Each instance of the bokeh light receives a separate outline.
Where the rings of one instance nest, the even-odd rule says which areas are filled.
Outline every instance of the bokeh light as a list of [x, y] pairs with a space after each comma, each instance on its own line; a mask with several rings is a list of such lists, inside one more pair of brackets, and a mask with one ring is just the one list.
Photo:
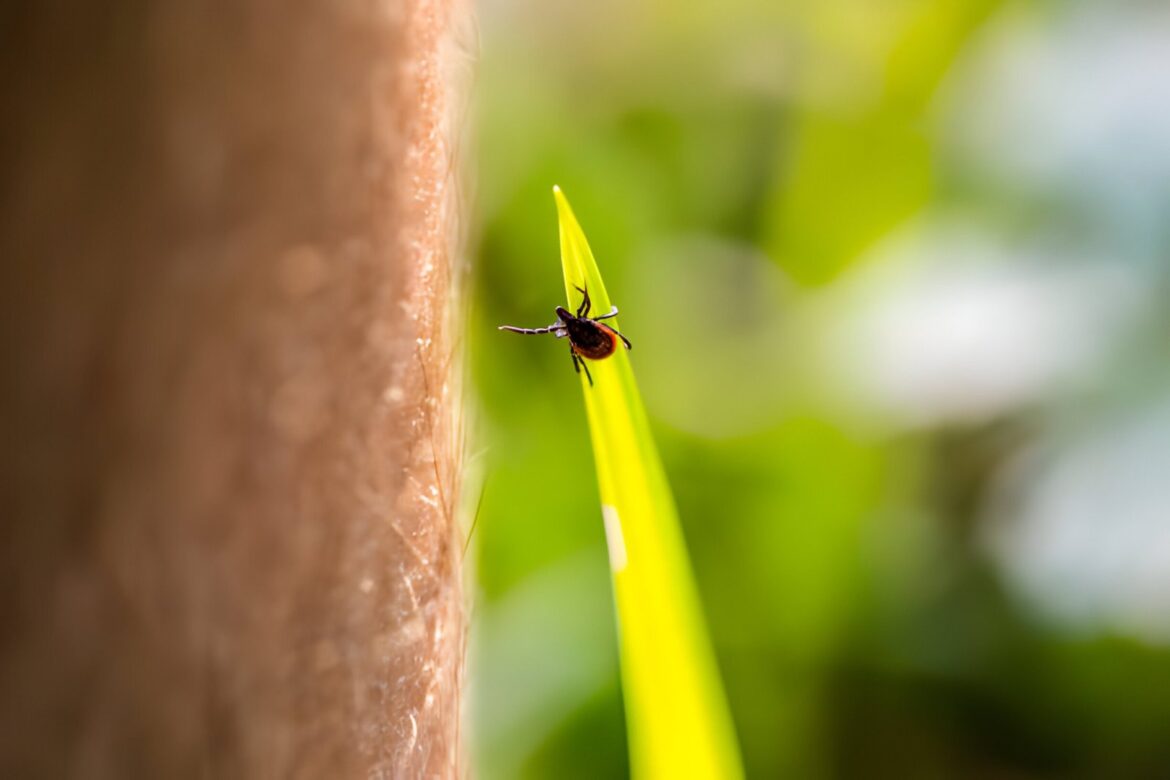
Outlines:
[[476, 773], [485, 778], [622, 776], [627, 767], [605, 542], [582, 406], [569, 358], [560, 344], [500, 338], [498, 323], [548, 324], [561, 295], [552, 184], [570, 194], [635, 347], [631, 355], [674, 489], [750, 777], [1164, 777], [1170, 770], [1170, 307], [1170, 11], [1155, 2], [837, 1], [814, 3], [547, 3], [495, 0], [480, 6], [474, 301], [469, 329], [484, 496], [472, 543], [478, 579], [473, 623], [470, 724]]

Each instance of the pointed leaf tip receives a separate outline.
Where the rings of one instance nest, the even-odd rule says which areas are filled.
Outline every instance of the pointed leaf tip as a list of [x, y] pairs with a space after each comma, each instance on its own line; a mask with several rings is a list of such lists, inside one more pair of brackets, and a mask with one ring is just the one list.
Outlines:
[[[734, 729], [721, 686], [718, 667], [706, 629], [677, 514], [626, 352], [618, 349], [609, 359], [592, 363], [593, 381], [581, 376], [613, 573], [622, 682], [629, 735], [630, 775], [637, 780], [684, 777], [739, 780], [743, 775]], [[579, 303], [578, 287], [588, 287], [595, 311], [606, 311], [612, 306], [589, 243], [562, 190], [554, 186], [566, 297], [571, 309]]]

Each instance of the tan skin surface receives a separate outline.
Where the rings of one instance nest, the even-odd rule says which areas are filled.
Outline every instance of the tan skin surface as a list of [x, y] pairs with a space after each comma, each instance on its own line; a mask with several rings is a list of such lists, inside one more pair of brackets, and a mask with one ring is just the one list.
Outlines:
[[6, 112], [0, 131], [0, 355], [3, 359], [0, 580], [0, 769], [2, 777], [455, 777], [463, 641], [458, 534], [452, 519], [459, 461], [452, 345], [444, 315], [453, 276], [453, 130], [443, 50], [463, 9], [439, 3], [295, 4], [257, 2], [65, 4], [22, 0], [0, 11], [0, 92]]

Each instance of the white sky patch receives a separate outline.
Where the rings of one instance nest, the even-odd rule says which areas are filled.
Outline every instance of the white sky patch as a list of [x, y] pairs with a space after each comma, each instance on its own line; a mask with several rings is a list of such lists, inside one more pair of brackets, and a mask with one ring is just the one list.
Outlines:
[[820, 301], [830, 342], [826, 357], [831, 382], [849, 405], [882, 413], [898, 426], [916, 427], [956, 421], [978, 422], [1066, 391], [1078, 382], [1092, 382], [1110, 353], [1147, 308], [1148, 300], [1137, 274], [1129, 267], [1086, 258], [1050, 257], [1035, 249], [999, 245], [976, 226], [938, 224], [910, 229], [877, 250], [877, 256]]
[[1016, 591], [1038, 611], [1071, 628], [1090, 631], [1111, 630], [1138, 636], [1149, 641], [1170, 644], [1170, 451], [1170, 397], [1157, 406], [1135, 413], [1078, 441], [1026, 455], [1005, 474], [992, 504], [984, 542]]
[[1138, 217], [1146, 227], [1160, 232], [1170, 173], [1170, 10], [1165, 3], [1130, 3], [1124, 13], [1106, 3], [1079, 3], [1054, 14], [1047, 9], [1022, 9], [999, 15], [964, 58], [944, 89], [945, 121], [959, 153], [972, 167], [1027, 186], [1090, 198], [1097, 207], [1129, 222]]
[[627, 556], [620, 519], [616, 508], [610, 505], [602, 505], [602, 511], [610, 562], [613, 573], [617, 574], [624, 570], [627, 564]]

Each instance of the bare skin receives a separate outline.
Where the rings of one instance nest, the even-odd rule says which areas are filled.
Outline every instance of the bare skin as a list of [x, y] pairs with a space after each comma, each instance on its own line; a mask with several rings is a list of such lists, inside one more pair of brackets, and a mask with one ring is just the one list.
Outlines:
[[442, 2], [294, 5], [253, 1], [194, 4], [119, 3], [82, 9], [23, 0], [7, 4], [0, 20], [0, 91], [7, 118], [0, 128], [0, 357], [3, 361], [0, 584], [0, 777], [455, 777], [458, 773], [459, 694], [463, 641], [458, 532], [452, 519], [460, 466], [454, 344], [445, 320], [454, 271], [454, 123], [446, 52], [465, 9]]

